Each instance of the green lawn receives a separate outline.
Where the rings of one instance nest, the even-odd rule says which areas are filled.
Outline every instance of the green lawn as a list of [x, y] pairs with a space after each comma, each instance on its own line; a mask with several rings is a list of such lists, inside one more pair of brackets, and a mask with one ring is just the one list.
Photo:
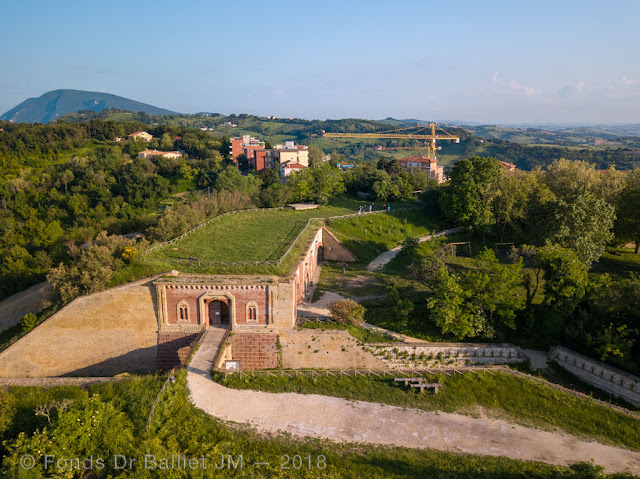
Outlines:
[[624, 279], [628, 278], [630, 273], [640, 274], [640, 254], [635, 254], [633, 249], [625, 248], [620, 249], [609, 247], [598, 262], [594, 263], [591, 272], [598, 274], [607, 273], [611, 275], [613, 279]]
[[153, 253], [151, 257], [157, 259], [187, 259], [191, 256], [198, 260], [209, 261], [257, 261], [276, 260], [283, 255], [310, 218], [322, 218], [357, 213], [358, 202], [344, 198], [339, 198], [329, 204], [312, 210], [297, 211], [290, 209], [248, 211], [221, 217], [206, 227], [191, 234], [180, 242]]
[[223, 375], [216, 376], [217, 380], [226, 386], [241, 389], [252, 389], [273, 392], [294, 392], [308, 394], [322, 394], [354, 400], [368, 401], [433, 411], [479, 415], [479, 407], [484, 409], [487, 414], [527, 426], [551, 430], [560, 429], [569, 433], [640, 451], [640, 419], [615, 411], [592, 401], [563, 392], [527, 379], [495, 372], [491, 374], [469, 373], [452, 375], [434, 374], [430, 379], [441, 383], [443, 387], [438, 394], [421, 394], [393, 381], [391, 377], [383, 378], [373, 376], [335, 377], [318, 376], [278, 377], [258, 375], [248, 380], [232, 374], [225, 379]]
[[[239, 478], [271, 477], [286, 478], [406, 478], [511, 479], [522, 476], [532, 479], [602, 477], [584, 475], [585, 465], [568, 468], [529, 461], [525, 462], [498, 457], [462, 455], [443, 452], [297, 439], [289, 436], [256, 434], [238, 425], [227, 425], [207, 415], [189, 402], [184, 372], [179, 372], [174, 385], [169, 384], [156, 406], [149, 432], [145, 428], [147, 416], [165, 378], [160, 376], [135, 378], [119, 383], [90, 386], [88, 391], [78, 387], [54, 388], [44, 391], [37, 388], [12, 388], [11, 395], [16, 400], [17, 410], [8, 427], [0, 436], [6, 443], [1, 448], [3, 478], [34, 478], [45, 477], [41, 462], [31, 471], [19, 467], [19, 460], [25, 454], [33, 454], [40, 462], [43, 454], [54, 453], [59, 457], [111, 457], [118, 453], [137, 458], [132, 470], [114, 470], [109, 461], [104, 469], [92, 471], [91, 477], [190, 478], [234, 477]], [[166, 471], [143, 469], [143, 454], [151, 454], [159, 458], [169, 458], [173, 455], [184, 455], [190, 458], [205, 458], [208, 469]], [[43, 417], [34, 415], [33, 410], [38, 404], [70, 397], [74, 402], [59, 420], [54, 413], [51, 424]], [[212, 465], [220, 463], [220, 456], [228, 454], [236, 459], [242, 454], [243, 468], [219, 471]], [[285, 456], [311, 457], [312, 468], [284, 469]], [[106, 434], [88, 434], [92, 426]], [[70, 472], [56, 477], [79, 477]], [[255, 466], [254, 462], [263, 462], [269, 465]], [[100, 415], [108, 414], [111, 421]]]
[[412, 207], [406, 204], [393, 203], [391, 207], [392, 215], [366, 215], [358, 217], [328, 221], [328, 226], [337, 236], [340, 241], [356, 255], [361, 262], [369, 262], [382, 252], [387, 251], [400, 244], [409, 236], [418, 237], [427, 235], [437, 230], [443, 230], [446, 226], [442, 221], [434, 216], [429, 215], [424, 209], [413, 206], [414, 209], [394, 212], [394, 208]]

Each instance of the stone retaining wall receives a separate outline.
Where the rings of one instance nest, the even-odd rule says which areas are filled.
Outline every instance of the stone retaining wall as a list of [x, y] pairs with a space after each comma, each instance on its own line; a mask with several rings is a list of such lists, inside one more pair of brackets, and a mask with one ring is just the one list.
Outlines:
[[142, 374], [155, 371], [157, 358], [158, 325], [156, 317], [153, 282], [158, 277], [152, 277], [75, 299], [6, 349], [0, 353], [0, 377], [106, 376], [110, 376], [125, 372]]
[[636, 407], [640, 407], [640, 377], [635, 376], [596, 360], [561, 346], [557, 346], [550, 349], [550, 358], [566, 370], [588, 383], [625, 400]]
[[0, 302], [0, 332], [10, 328], [19, 323], [23, 316], [29, 313], [37, 313], [49, 305], [46, 297], [51, 289], [51, 285], [46, 281], [35, 285], [26, 290], [11, 296], [1, 301]]
[[230, 339], [233, 360], [240, 360], [241, 364], [242, 370], [256, 370], [277, 368], [279, 364], [279, 352], [277, 344], [278, 338], [277, 334], [273, 333], [242, 333], [240, 334], [234, 334]]
[[400, 366], [409, 368], [432, 367], [441, 365], [456, 366], [471, 364], [491, 365], [506, 364], [524, 361], [524, 355], [518, 346], [507, 344], [442, 343], [376, 343], [366, 345], [367, 349], [387, 364], [394, 367]]

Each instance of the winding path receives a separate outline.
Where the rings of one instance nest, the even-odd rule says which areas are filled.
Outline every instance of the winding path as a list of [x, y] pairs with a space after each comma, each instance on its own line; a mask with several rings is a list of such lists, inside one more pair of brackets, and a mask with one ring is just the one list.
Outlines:
[[[370, 262], [366, 269], [369, 271], [377, 271], [381, 269], [393, 259], [402, 249], [404, 245], [400, 245], [388, 251], [382, 253]], [[419, 243], [430, 240], [436, 237], [448, 235], [460, 232], [465, 228], [462, 227], [456, 227], [454, 228], [437, 232], [432, 235], [428, 235], [418, 238]]]
[[640, 453], [579, 439], [565, 434], [542, 431], [490, 418], [474, 418], [457, 414], [423, 411], [360, 401], [354, 401], [312, 394], [308, 395], [289, 393], [278, 394], [247, 390], [238, 390], [226, 388], [212, 381], [209, 375], [212, 359], [213, 337], [210, 345], [206, 344], [207, 334], [188, 368], [187, 382], [191, 400], [195, 406], [215, 417], [228, 421], [250, 424], [260, 431], [289, 433], [303, 437], [323, 438], [338, 442], [366, 443], [424, 449], [434, 449], [458, 453], [500, 456], [523, 460], [532, 460], [561, 465], [590, 460], [605, 467], [608, 472], [618, 472], [627, 469], [640, 474]]

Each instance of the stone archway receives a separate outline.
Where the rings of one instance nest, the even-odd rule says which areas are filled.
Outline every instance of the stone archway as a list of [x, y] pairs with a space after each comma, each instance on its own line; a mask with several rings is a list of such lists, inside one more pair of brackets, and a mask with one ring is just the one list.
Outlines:
[[212, 290], [206, 292], [198, 298], [198, 305], [200, 324], [206, 325], [206, 327], [213, 326], [229, 327], [233, 330], [236, 323], [235, 306], [235, 298], [230, 293], [226, 292]]

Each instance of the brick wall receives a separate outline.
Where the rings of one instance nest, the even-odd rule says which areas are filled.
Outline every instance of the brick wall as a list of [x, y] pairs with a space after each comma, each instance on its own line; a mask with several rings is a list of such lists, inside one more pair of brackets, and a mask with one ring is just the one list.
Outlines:
[[[209, 320], [208, 315], [208, 309], [205, 308], [204, 317], [200, 317], [199, 304], [198, 300], [205, 292], [209, 292], [222, 295], [228, 292], [234, 299], [232, 305], [235, 309], [235, 319], [237, 325], [252, 324], [265, 325], [269, 323], [268, 304], [268, 294], [266, 289], [249, 285], [239, 285], [231, 286], [220, 285], [216, 288], [200, 289], [187, 286], [183, 288], [167, 286], [166, 293], [167, 317], [169, 325], [180, 324], [207, 324]], [[189, 308], [189, 321], [180, 321], [177, 316], [178, 306], [181, 301], [185, 301]], [[257, 311], [257, 320], [252, 322], [247, 319], [247, 303], [255, 304]], [[229, 304], [228, 298], [220, 298]], [[207, 304], [212, 299], [206, 299]]]
[[245, 370], [255, 370], [277, 368], [279, 364], [279, 351], [277, 345], [278, 336], [274, 333], [240, 333], [232, 336], [230, 340], [232, 347], [232, 356], [234, 360], [240, 360], [242, 369]]
[[174, 367], [184, 364], [190, 352], [191, 347], [198, 334], [188, 334], [177, 332], [165, 332], [158, 335], [157, 362], [158, 369], [163, 370], [168, 370]]

